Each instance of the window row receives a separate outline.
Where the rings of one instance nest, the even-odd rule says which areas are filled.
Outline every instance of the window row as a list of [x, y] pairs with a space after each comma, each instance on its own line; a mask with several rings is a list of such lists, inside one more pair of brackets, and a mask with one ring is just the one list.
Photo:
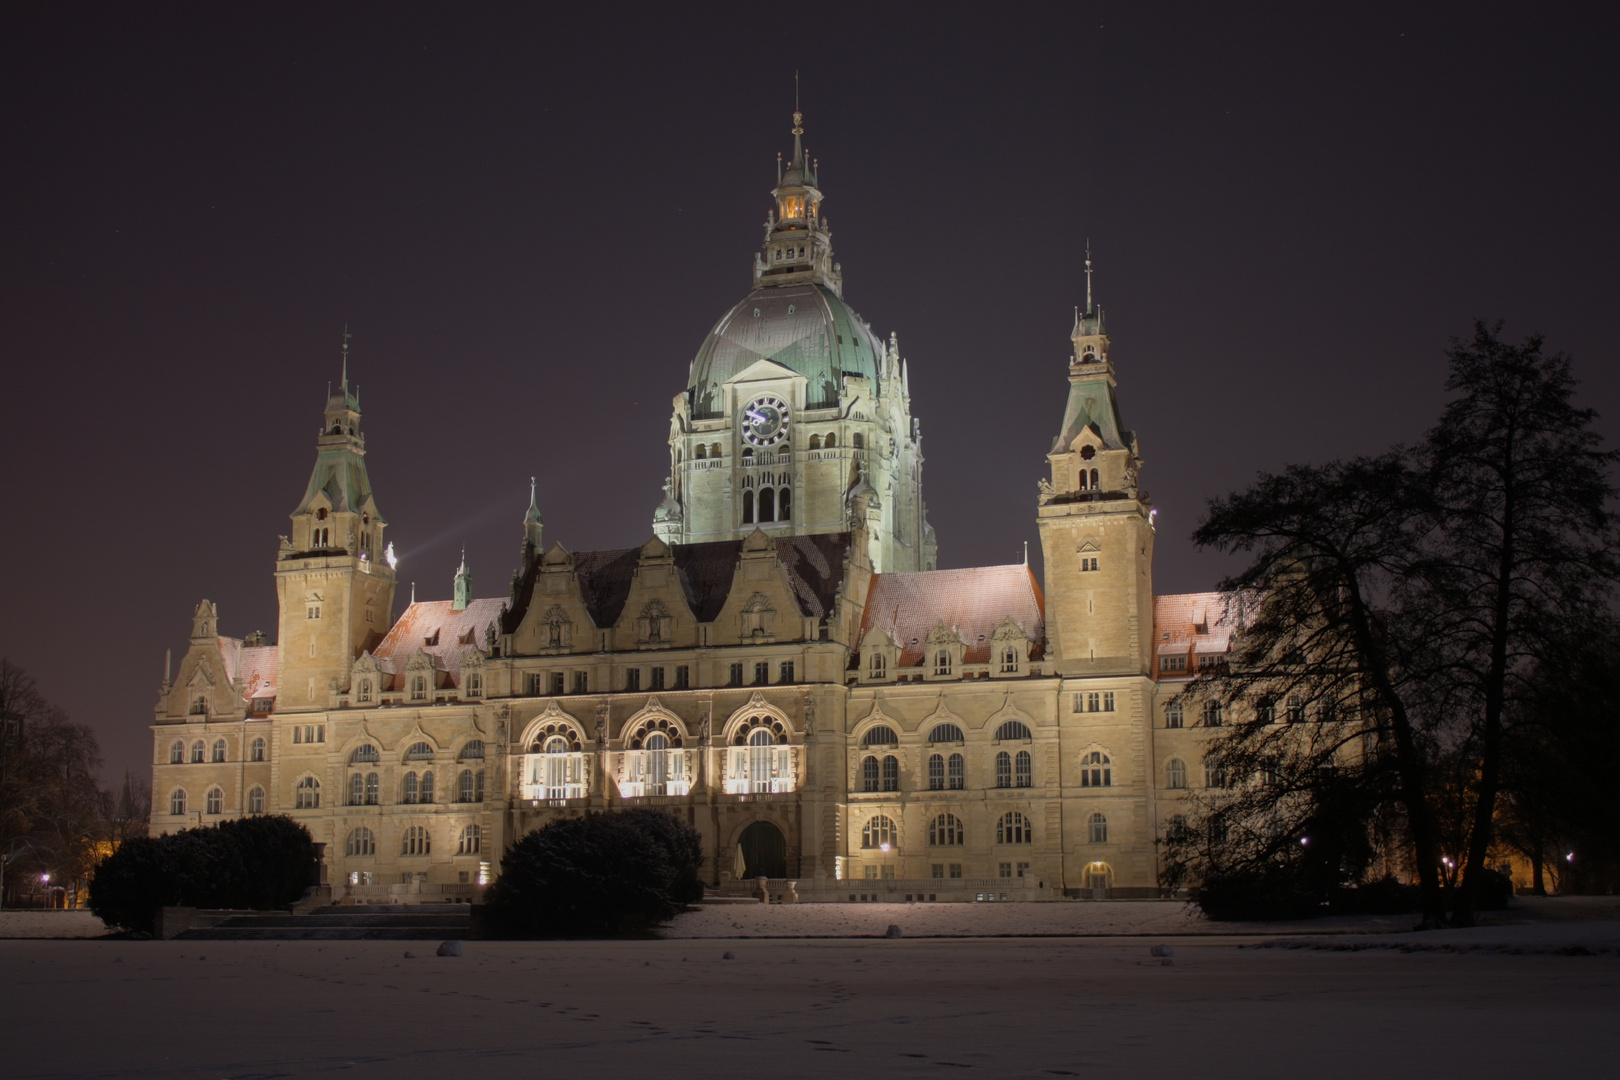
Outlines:
[[[1187, 789], [1189, 785], [1189, 770], [1185, 762], [1178, 758], [1172, 758], [1165, 764], [1165, 773], [1166, 787], [1172, 789]], [[1231, 786], [1229, 771], [1223, 766], [1207, 762], [1204, 766], [1204, 786], [1208, 788], [1226, 788]], [[1270, 779], [1273, 775], [1269, 769], [1262, 774], [1263, 779]]]
[[[415, 770], [405, 773], [400, 782], [399, 802], [405, 804], [431, 804], [435, 802], [435, 778], [432, 770], [426, 770], [418, 774]], [[379, 805], [379, 774], [375, 772], [354, 772], [349, 777], [347, 798], [348, 806]], [[462, 769], [458, 775], [452, 800], [457, 803], [482, 803], [485, 799], [485, 770]]]
[[[430, 855], [432, 850], [431, 833], [426, 826], [414, 825], [405, 829], [401, 835], [400, 856], [417, 856]], [[348, 834], [345, 847], [346, 856], [354, 858], [374, 856], [377, 852], [377, 840], [374, 832], [369, 827], [359, 826]], [[483, 831], [478, 824], [468, 824], [459, 831], [456, 850], [456, 855], [476, 855], [482, 852]]]
[[[862, 848], [867, 849], [878, 849], [886, 852], [898, 846], [898, 829], [894, 821], [886, 815], [876, 815], [866, 821], [862, 831]], [[1033, 830], [1029, 819], [1020, 812], [1014, 811], [1000, 815], [995, 828], [995, 843], [999, 845], [1010, 844], [1029, 844], [1033, 842]], [[965, 841], [965, 829], [961, 820], [953, 814], [943, 812], [929, 822], [929, 846], [961, 846]], [[1093, 821], [1102, 821], [1103, 843], [1106, 839], [1106, 820], [1099, 814], [1093, 814]]]
[[[204, 813], [211, 816], [224, 814], [224, 792], [219, 786], [212, 786], [204, 795]], [[265, 793], [262, 787], [256, 785], [248, 790], [246, 802], [246, 814], [263, 814], [265, 810]], [[177, 817], [186, 815], [188, 811], [188, 794], [182, 787], [172, 790], [169, 799], [169, 814]]]
[[792, 520], [792, 493], [789, 487], [772, 488], [763, 486], [757, 492], [747, 489], [740, 491], [741, 524], [784, 522]]
[[[1281, 721], [1291, 725], [1304, 724], [1309, 716], [1308, 703], [1301, 695], [1293, 694], [1283, 699], [1283, 708], [1280, 715]], [[1222, 702], [1210, 700], [1199, 703], [1197, 719], [1206, 727], [1219, 727], [1224, 725], [1225, 707]], [[1262, 699], [1255, 704], [1254, 719], [1255, 723], [1268, 725], [1279, 723], [1278, 702], [1272, 699]], [[1166, 728], [1183, 729], [1186, 724], [1186, 710], [1181, 700], [1172, 700], [1165, 705]], [[1319, 706], [1318, 714], [1326, 710], [1326, 706]]]
[[[872, 753], [861, 760], [861, 792], [896, 792], [900, 790], [900, 770], [898, 757], [892, 754], [879, 757]], [[1033, 756], [1027, 751], [1012, 753], [1001, 751], [994, 756], [994, 787], [999, 788], [1023, 788], [1033, 786]], [[927, 758], [928, 790], [961, 790], [965, 788], [965, 757], [958, 752], [949, 755], [933, 754]], [[1079, 779], [1080, 787], [1112, 787], [1111, 758], [1099, 751], [1092, 751], [1082, 757]]]
[[[868, 729], [861, 737], [860, 745], [864, 747], [881, 746], [899, 746], [900, 738], [894, 728], [880, 724]], [[1033, 737], [1030, 728], [1021, 721], [1011, 720], [1002, 723], [996, 730], [993, 741], [1000, 742], [1031, 741]], [[929, 732], [926, 742], [930, 744], [951, 743], [962, 743], [966, 742], [963, 730], [957, 724], [948, 722], [935, 725]]]
[[[430, 762], [436, 759], [438, 751], [427, 741], [417, 741], [406, 748], [402, 756], [403, 762]], [[380, 763], [382, 759], [381, 749], [375, 743], [362, 743], [350, 752], [348, 760], [352, 764]], [[480, 739], [471, 739], [464, 743], [455, 756], [457, 761], [483, 760], [485, 756], [485, 743]]]
[[[225, 739], [221, 738], [214, 741], [210, 749], [203, 740], [194, 741], [190, 747], [189, 762], [194, 763], [225, 763], [228, 759], [228, 745]], [[267, 744], [265, 738], [259, 737], [252, 740], [249, 745], [248, 760], [252, 762], [264, 762], [267, 758]], [[183, 741], [176, 741], [171, 746], [169, 753], [169, 764], [182, 764], [188, 761], [187, 747]]]

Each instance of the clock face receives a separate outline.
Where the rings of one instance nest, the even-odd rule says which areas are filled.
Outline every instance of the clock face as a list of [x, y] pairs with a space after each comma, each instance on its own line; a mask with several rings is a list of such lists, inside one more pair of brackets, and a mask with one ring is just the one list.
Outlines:
[[788, 424], [788, 407], [786, 403], [772, 396], [765, 396], [755, 400], [744, 408], [741, 421], [742, 435], [751, 444], [762, 447], [774, 446], [786, 437]]

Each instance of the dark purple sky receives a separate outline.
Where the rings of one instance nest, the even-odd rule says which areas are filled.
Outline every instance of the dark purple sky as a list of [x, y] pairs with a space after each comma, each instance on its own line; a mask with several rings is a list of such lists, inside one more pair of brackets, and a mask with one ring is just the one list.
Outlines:
[[1438, 410], [1445, 343], [1483, 315], [1569, 351], [1610, 436], [1620, 407], [1613, 341], [1620, 152], [1614, 7], [1458, 5], [1426, 14], [1302, 5], [1232, 12], [1119, 5], [705, 6], [105, 5], [15, 4], [0, 27], [0, 252], [6, 526], [0, 652], [36, 673], [46, 693], [99, 731], [111, 774], [145, 766], [164, 647], [182, 650], [196, 600], [216, 600], [225, 632], [275, 631], [273, 553], [307, 481], [323, 397], [347, 322], [365, 413], [371, 476], [409, 581], [423, 598], [447, 597], [462, 542], [480, 595], [500, 594], [516, 559], [529, 476], [537, 473], [548, 538], [577, 549], [641, 543], [660, 495], [670, 403], [710, 325], [747, 290], [800, 68], [809, 148], [818, 158], [848, 299], [881, 333], [898, 332], [925, 438], [927, 497], [944, 567], [1017, 560], [1034, 531], [1035, 486], [1061, 415], [1072, 306], [1083, 298], [1082, 249], [1089, 235], [1112, 332], [1126, 422], [1138, 432], [1159, 517], [1158, 592], [1211, 588], [1224, 567], [1186, 542], [1205, 499], [1283, 463], [1367, 452], [1419, 435]]

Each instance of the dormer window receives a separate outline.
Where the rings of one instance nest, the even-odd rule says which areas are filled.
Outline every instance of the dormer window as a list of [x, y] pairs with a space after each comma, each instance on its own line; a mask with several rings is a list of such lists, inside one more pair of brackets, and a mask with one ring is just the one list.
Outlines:
[[805, 198], [801, 195], [786, 195], [779, 198], [779, 215], [782, 220], [796, 220], [803, 219], [805, 215]]
[[934, 668], [934, 675], [939, 676], [948, 676], [952, 674], [953, 667], [951, 651], [942, 649], [936, 653]]
[[881, 679], [886, 677], [886, 656], [881, 653], [873, 653], [869, 661], [869, 677], [873, 679]]

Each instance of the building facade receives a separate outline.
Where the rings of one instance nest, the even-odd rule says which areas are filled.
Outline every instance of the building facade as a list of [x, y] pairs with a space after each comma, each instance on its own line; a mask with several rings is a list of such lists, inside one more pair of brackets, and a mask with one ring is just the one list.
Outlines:
[[1203, 716], [1177, 699], [1183, 684], [1227, 651], [1218, 595], [1153, 596], [1153, 524], [1136, 436], [1121, 424], [1110, 338], [1090, 294], [1071, 331], [1066, 394], [1054, 371], [1053, 418], [1061, 417], [1033, 508], [1044, 555], [1044, 582], [1026, 564], [941, 570], [922, 495], [921, 425], [910, 413], [909, 363], [846, 304], [817, 178], [795, 113], [791, 158], [781, 161], [752, 291], [722, 317], [699, 348], [671, 415], [666, 493], [640, 546], [592, 552], [547, 545], [533, 490], [522, 526], [521, 566], [505, 596], [476, 598], [464, 559], [449, 601], [410, 602], [396, 617], [392, 555], [366, 469], [360, 405], [345, 379], [326, 403], [315, 468], [276, 557], [277, 641], [223, 636], [211, 602], [196, 607], [189, 651], [163, 681], [154, 726], [152, 827], [159, 833], [249, 813], [286, 813], [304, 822], [325, 848], [333, 883], [359, 896], [463, 896], [496, 872], [504, 848], [550, 819], [627, 805], [667, 807], [703, 834], [711, 883], [742, 876], [795, 879], [806, 898], [1035, 899], [1159, 894], [1157, 840], [1177, 825], [1177, 803], [1202, 782]]

